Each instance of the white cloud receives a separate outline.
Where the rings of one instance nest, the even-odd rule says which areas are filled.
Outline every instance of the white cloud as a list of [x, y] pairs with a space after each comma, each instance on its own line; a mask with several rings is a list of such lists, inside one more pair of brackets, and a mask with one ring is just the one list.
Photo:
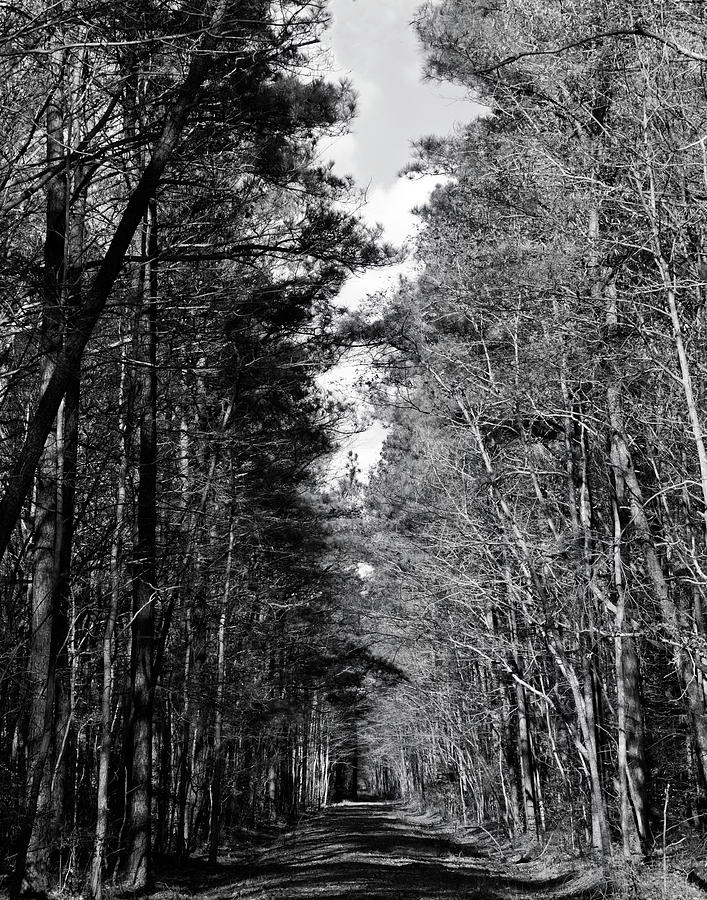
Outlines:
[[357, 118], [353, 125], [355, 150], [350, 141], [342, 147], [342, 157], [335, 142], [331, 148], [339, 173], [354, 175], [363, 186], [370, 182], [390, 184], [408, 160], [410, 141], [430, 133], [447, 133], [457, 121], [470, 121], [478, 112], [479, 106], [468, 99], [468, 91], [459, 85], [422, 81], [424, 56], [411, 24], [420, 0], [331, 0], [330, 7], [333, 17], [333, 25], [325, 40], [331, 50], [337, 75], [350, 77], [359, 97]]
[[358, 152], [358, 139], [355, 133], [350, 132], [335, 138], [330, 142], [322, 141], [319, 148], [318, 156], [322, 164], [328, 163], [330, 159], [335, 159], [335, 169], [338, 176], [356, 175], [356, 160]]
[[349, 310], [355, 309], [368, 297], [375, 294], [386, 293], [395, 287], [400, 276], [410, 269], [410, 265], [404, 263], [379, 269], [369, 269], [350, 277], [345, 283], [336, 298], [336, 305]]
[[[369, 224], [383, 226], [383, 238], [397, 247], [403, 247], [417, 232], [421, 224], [419, 217], [412, 213], [412, 208], [424, 205], [435, 187], [446, 179], [436, 176], [423, 176], [415, 179], [399, 178], [390, 186], [378, 186], [370, 189], [366, 204], [358, 211]], [[351, 277], [346, 281], [337, 298], [337, 304], [347, 309], [354, 309], [370, 295], [388, 292], [396, 287], [401, 276], [412, 277], [415, 272], [415, 263], [409, 254], [404, 261], [384, 268], [370, 269]]]
[[365, 217], [369, 222], [382, 224], [386, 239], [399, 246], [416, 234], [420, 220], [413, 214], [412, 209], [427, 202], [432, 191], [443, 179], [435, 175], [416, 178], [400, 177], [389, 186], [376, 186], [369, 192], [368, 201], [363, 211]]

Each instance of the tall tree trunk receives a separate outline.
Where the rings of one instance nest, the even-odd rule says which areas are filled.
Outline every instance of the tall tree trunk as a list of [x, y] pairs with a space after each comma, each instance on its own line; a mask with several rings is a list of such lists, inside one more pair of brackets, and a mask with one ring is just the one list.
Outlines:
[[137, 535], [133, 565], [133, 605], [131, 661], [131, 751], [129, 787], [128, 847], [126, 879], [132, 890], [144, 890], [149, 886], [151, 877], [151, 835], [153, 699], [154, 603], [157, 590], [156, 577], [157, 414], [156, 353], [157, 332], [156, 323], [156, 256], [157, 240], [156, 203], [152, 199], [145, 222], [145, 237], [148, 296], [142, 299], [144, 317], [139, 338], [141, 346], [137, 414], [139, 418], [139, 482], [137, 504]]
[[643, 717], [639, 662], [635, 638], [625, 633], [627, 623], [626, 608], [626, 597], [621, 550], [622, 528], [620, 517], [620, 505], [623, 491], [620, 486], [613, 501], [614, 533], [614, 583], [617, 597], [615, 623], [616, 632], [615, 645], [615, 660], [617, 685], [618, 755], [618, 773], [620, 793], [620, 819], [624, 856], [631, 857], [640, 854], [647, 843], [647, 819], [645, 793], [645, 767], [643, 733]]
[[182, 723], [182, 728], [178, 769], [176, 857], [181, 860], [185, 856], [189, 837], [187, 827], [187, 799], [191, 778], [191, 770], [190, 766], [191, 758], [191, 720], [190, 689], [192, 659], [193, 631], [191, 617], [191, 607], [187, 606], [184, 616], [184, 657]]
[[[589, 480], [589, 451], [587, 431], [584, 421], [581, 421], [579, 447], [580, 455], [579, 476], [579, 517], [582, 534], [582, 552], [584, 581], [580, 595], [582, 626], [577, 635], [578, 644], [582, 649], [584, 674], [583, 685], [585, 706], [589, 738], [587, 749], [591, 755], [592, 765], [592, 841], [596, 848], [607, 849], [607, 840], [605, 812], [601, 801], [603, 784], [600, 751], [600, 709], [597, 686], [598, 678], [597, 673], [600, 663], [598, 656], [596, 595], [599, 591], [595, 578], [592, 501]], [[598, 770], [598, 783], [594, 784], [593, 760]]]
[[[74, 716], [76, 671], [74, 597], [72, 593], [72, 568], [75, 522], [75, 501], [77, 484], [81, 390], [81, 361], [70, 375], [57, 423], [57, 452], [59, 481], [57, 519], [57, 555], [58, 565], [55, 609], [58, 651], [56, 689], [56, 724], [54, 736], [53, 771], [52, 775], [53, 833], [59, 833], [67, 818], [66, 808], [72, 726]], [[80, 308], [82, 296], [82, 273], [85, 232], [86, 194], [84, 189], [67, 212], [66, 265], [66, 291], [64, 329], [66, 335], [72, 334], [74, 313]], [[84, 181], [84, 167], [79, 164], [72, 180], [74, 186]]]
[[53, 737], [51, 785], [52, 811], [52, 834], [58, 834], [66, 820], [66, 797], [69, 774], [68, 769], [71, 741], [71, 731], [75, 705], [75, 659], [73, 602], [71, 588], [71, 569], [73, 546], [80, 396], [80, 371], [76, 371], [69, 385], [60, 411], [57, 432], [57, 447], [59, 486], [57, 517], [58, 564], [55, 609], [56, 640], [58, 648], [55, 707], [55, 724]]
[[216, 699], [213, 747], [213, 770], [211, 784], [211, 802], [209, 848], [209, 862], [217, 862], [220, 833], [222, 797], [223, 754], [222, 741], [223, 711], [226, 664], [226, 627], [228, 607], [230, 598], [230, 587], [233, 557], [234, 539], [234, 526], [231, 520], [229, 535], [229, 543], [223, 591], [221, 597], [218, 634], [217, 640], [218, 644]]

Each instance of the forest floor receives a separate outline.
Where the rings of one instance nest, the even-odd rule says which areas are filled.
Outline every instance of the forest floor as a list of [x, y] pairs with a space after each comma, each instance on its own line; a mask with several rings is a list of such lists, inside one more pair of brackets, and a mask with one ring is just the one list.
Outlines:
[[332, 900], [451, 900], [455, 898], [475, 898], [479, 900], [566, 900], [584, 900], [608, 896], [606, 880], [598, 868], [539, 859], [532, 862], [504, 862], [493, 844], [493, 838], [482, 830], [466, 832], [463, 841], [427, 817], [413, 815], [394, 805], [378, 803], [336, 805], [301, 823], [299, 827], [277, 838], [271, 845], [229, 860], [209, 872], [195, 868], [160, 882], [155, 900], [236, 900], [304, 900], [311, 897]]

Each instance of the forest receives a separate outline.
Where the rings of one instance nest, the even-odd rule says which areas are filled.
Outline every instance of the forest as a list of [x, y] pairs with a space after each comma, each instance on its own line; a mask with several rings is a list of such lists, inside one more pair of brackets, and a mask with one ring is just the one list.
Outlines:
[[[707, 886], [707, 11], [692, 0], [428, 0], [413, 15], [429, 79], [461, 85], [487, 112], [447, 134], [424, 137], [412, 147], [406, 177], [439, 176], [413, 243], [414, 266], [392, 291], [345, 310], [336, 297], [350, 275], [401, 259], [361, 214], [362, 188], [334, 171], [321, 146], [356, 122], [356, 91], [334, 75], [323, 39], [330, 18], [325, 0], [20, 0], [0, 5], [0, 876], [13, 899], [151, 891], [159, 867], [196, 857], [212, 863], [257, 831], [294, 822], [334, 802], [364, 797], [426, 811], [459, 828], [477, 826], [535, 857], [546, 849], [623, 873], [637, 899], [642, 867], [679, 851], [685, 874]], [[332, 474], [332, 458], [363, 404], [387, 430], [381, 461], [363, 478], [351, 451], [347, 471]], [[353, 353], [368, 360], [360, 389], [348, 402], [321, 385]]]

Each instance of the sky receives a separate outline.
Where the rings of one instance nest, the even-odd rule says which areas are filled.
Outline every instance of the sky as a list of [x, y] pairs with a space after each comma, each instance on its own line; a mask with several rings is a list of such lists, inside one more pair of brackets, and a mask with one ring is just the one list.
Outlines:
[[351, 134], [337, 141], [333, 154], [340, 169], [352, 173], [363, 187], [370, 183], [374, 189], [389, 188], [397, 181], [397, 173], [408, 160], [410, 140], [428, 134], [445, 134], [452, 128], [455, 122], [467, 120], [475, 107], [466, 99], [466, 91], [459, 86], [422, 81], [424, 58], [411, 22], [419, 5], [419, 0], [331, 0], [329, 7], [334, 22], [326, 38], [331, 46], [339, 73], [350, 77], [358, 94], [358, 113]]
[[[382, 224], [387, 241], [399, 246], [415, 232], [418, 222], [411, 209], [424, 203], [439, 179], [434, 176], [411, 178], [397, 175], [411, 158], [410, 145], [412, 141], [429, 134], [447, 134], [460, 122], [467, 122], [478, 114], [479, 106], [468, 99], [466, 90], [458, 86], [423, 79], [424, 56], [412, 23], [421, 0], [330, 0], [329, 8], [334, 22], [324, 38], [332, 52], [336, 75], [350, 79], [358, 95], [357, 114], [349, 134], [336, 139], [323, 150], [334, 162], [338, 174], [351, 174], [366, 193], [367, 202], [361, 214], [372, 224]], [[353, 307], [368, 294], [391, 286], [407, 267], [403, 264], [382, 272], [373, 270], [351, 279], [340, 294], [339, 304]]]
[[[400, 247], [416, 230], [418, 221], [410, 209], [426, 202], [439, 177], [399, 177], [399, 172], [411, 158], [410, 142], [429, 134], [447, 135], [457, 123], [469, 122], [481, 109], [469, 99], [463, 87], [423, 80], [424, 56], [411, 22], [422, 0], [330, 0], [329, 7], [334, 22], [325, 37], [333, 57], [335, 76], [349, 78], [358, 94], [357, 113], [349, 134], [339, 137], [323, 148], [323, 155], [333, 160], [337, 174], [353, 176], [367, 197], [360, 214], [370, 223], [383, 225], [385, 239]], [[337, 304], [352, 309], [370, 294], [393, 287], [400, 275], [411, 270], [410, 261], [382, 270], [372, 270], [350, 278], [337, 299]], [[363, 478], [378, 458], [385, 435], [382, 424], [375, 421], [365, 432], [346, 442], [337, 456], [344, 461], [350, 448], [359, 455]], [[341, 393], [350, 393], [359, 363], [344, 367], [329, 380], [327, 387], [334, 389], [338, 377]]]

